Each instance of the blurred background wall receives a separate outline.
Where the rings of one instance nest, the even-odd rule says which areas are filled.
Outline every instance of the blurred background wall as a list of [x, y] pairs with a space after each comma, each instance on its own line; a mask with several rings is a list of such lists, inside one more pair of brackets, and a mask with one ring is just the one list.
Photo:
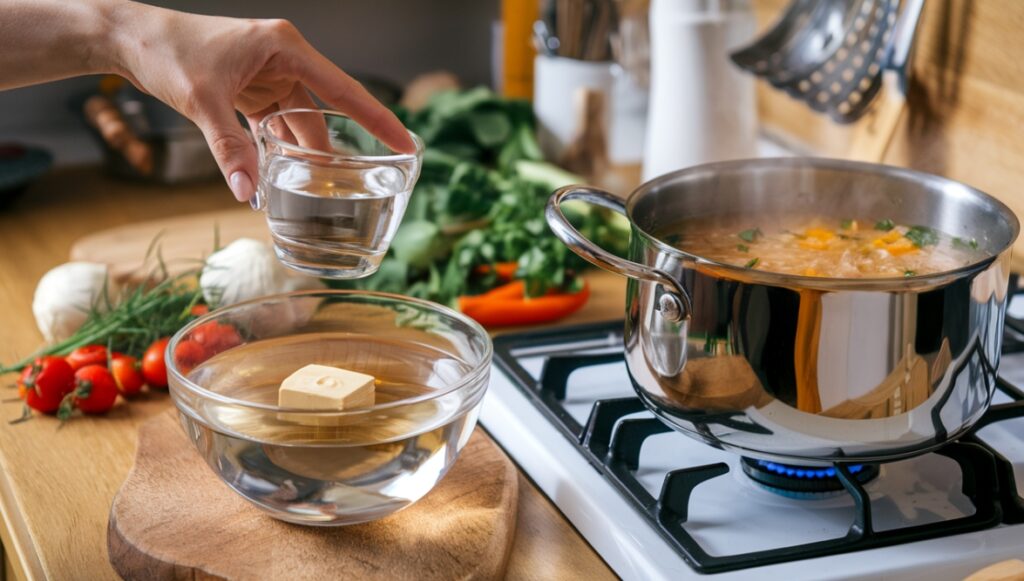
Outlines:
[[[289, 0], [151, 0], [146, 3], [192, 12], [240, 17], [289, 19], [302, 31], [310, 43], [350, 74], [377, 77], [399, 84], [405, 83], [418, 73], [444, 68], [457, 74], [467, 85], [492, 84], [492, 24], [499, 16], [500, 0]], [[80, 119], [69, 108], [69, 100], [76, 94], [95, 87], [96, 78], [79, 78], [38, 86], [0, 92], [0, 141], [15, 140], [47, 147], [56, 154], [58, 164], [84, 163], [100, 160], [100, 150], [89, 137]]]

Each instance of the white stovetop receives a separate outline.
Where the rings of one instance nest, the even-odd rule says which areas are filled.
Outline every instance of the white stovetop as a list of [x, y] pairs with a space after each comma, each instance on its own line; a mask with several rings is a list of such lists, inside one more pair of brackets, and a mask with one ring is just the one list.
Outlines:
[[[682, 579], [687, 578], [784, 580], [809, 579], [959, 579], [987, 565], [1008, 558], [1024, 556], [1024, 525], [1000, 526], [984, 531], [846, 554], [710, 575], [698, 574], [653, 530], [631, 506], [528, 401], [502, 372], [495, 367], [481, 417], [482, 424], [566, 515], [616, 572], [625, 579]], [[814, 500], [785, 498], [757, 487], [743, 475], [735, 455], [706, 446], [674, 431], [649, 438], [642, 449], [638, 478], [656, 498], [667, 470], [720, 462], [730, 464], [730, 473], [700, 485], [692, 495], [687, 530], [710, 554], [736, 554], [844, 536], [852, 518], [852, 501], [846, 494]], [[973, 505], [960, 491], [959, 470], [953, 460], [932, 454], [883, 466], [880, 476], [864, 487], [872, 495], [876, 530], [903, 527], [969, 514]], [[585, 423], [594, 400], [634, 395], [623, 363], [581, 368], [570, 377], [565, 408], [581, 425]], [[1019, 492], [1024, 495], [1024, 419], [1001, 422], [979, 432], [981, 437], [1015, 464]], [[1008, 380], [1024, 382], [1024, 354], [1003, 358], [1002, 373]], [[580, 346], [596, 352], [622, 350], [618, 337], [610, 336], [606, 340]], [[544, 355], [522, 357], [519, 362], [534, 376], [539, 375]], [[1013, 310], [1024, 312], [1024, 301], [1018, 301]], [[645, 411], [635, 417], [652, 417]]]

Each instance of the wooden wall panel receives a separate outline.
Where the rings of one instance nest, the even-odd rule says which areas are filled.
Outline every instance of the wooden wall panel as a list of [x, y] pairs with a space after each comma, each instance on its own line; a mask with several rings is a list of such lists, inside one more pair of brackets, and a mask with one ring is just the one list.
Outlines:
[[[907, 111], [884, 158], [886, 163], [911, 167], [957, 179], [997, 196], [1024, 218], [1024, 2], [1017, 0], [928, 0], [919, 26], [913, 76]], [[765, 129], [793, 140], [817, 154], [842, 157], [848, 149], [852, 127], [840, 127], [762, 82], [759, 91], [759, 109]], [[761, 28], [768, 26], [788, 0], [760, 0], [754, 3]], [[1018, 239], [1014, 269], [1024, 272], [1024, 243]]]

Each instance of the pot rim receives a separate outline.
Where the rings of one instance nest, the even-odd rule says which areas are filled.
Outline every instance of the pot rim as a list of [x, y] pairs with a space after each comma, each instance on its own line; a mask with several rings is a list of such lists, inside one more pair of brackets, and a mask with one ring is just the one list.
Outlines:
[[[791, 286], [830, 290], [906, 290], [947, 284], [968, 274], [983, 271], [1012, 248], [1020, 233], [1020, 223], [1015, 213], [1005, 204], [996, 198], [976, 188], [942, 176], [896, 166], [823, 157], [768, 157], [724, 161], [696, 165], [662, 175], [643, 183], [630, 194], [626, 202], [626, 211], [632, 230], [660, 251], [668, 254], [698, 270], [727, 275], [727, 278], [774, 286]], [[891, 277], [842, 278], [818, 277], [756, 270], [713, 260], [675, 248], [638, 226], [633, 217], [634, 209], [641, 199], [651, 191], [693, 174], [748, 168], [757, 166], [818, 168], [873, 173], [902, 178], [953, 185], [991, 204], [1007, 220], [1012, 230], [1011, 239], [998, 250], [978, 260], [956, 269], [903, 278]]]

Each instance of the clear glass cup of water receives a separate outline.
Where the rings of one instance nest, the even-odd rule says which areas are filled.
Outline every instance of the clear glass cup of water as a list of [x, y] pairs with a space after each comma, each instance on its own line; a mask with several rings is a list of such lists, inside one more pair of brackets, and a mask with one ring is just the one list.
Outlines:
[[256, 139], [259, 150], [259, 184], [252, 204], [254, 208], [265, 211], [276, 254], [283, 264], [300, 272], [323, 278], [349, 279], [369, 276], [377, 270], [399, 226], [420, 171], [423, 146], [420, 138], [410, 133], [417, 147], [414, 154], [396, 153], [353, 120], [340, 112], [314, 109], [290, 109], [273, 113], [264, 118], [258, 126]]

